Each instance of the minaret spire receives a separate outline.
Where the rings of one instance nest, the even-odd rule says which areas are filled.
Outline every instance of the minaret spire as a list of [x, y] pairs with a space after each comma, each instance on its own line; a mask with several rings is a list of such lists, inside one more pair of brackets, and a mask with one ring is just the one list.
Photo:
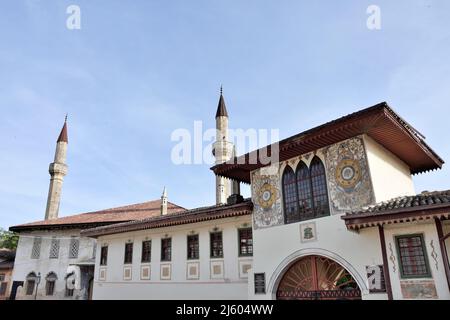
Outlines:
[[166, 187], [164, 186], [163, 192], [161, 198], [161, 215], [166, 215], [167, 213], [168, 202], [167, 191]]
[[[215, 163], [218, 164], [224, 163], [230, 159], [232, 154], [232, 143], [229, 142], [228, 133], [228, 113], [226, 108], [225, 101], [223, 95], [223, 89], [221, 85], [220, 90], [220, 94], [219, 101], [216, 113], [216, 140], [213, 146], [213, 154], [215, 158]], [[225, 204], [231, 192], [231, 185], [230, 180], [220, 176], [216, 176], [216, 204]]]
[[67, 126], [67, 114], [65, 120], [63, 127], [57, 140], [57, 144], [55, 153], [54, 162], [50, 164], [49, 169], [50, 176], [51, 176], [49, 189], [45, 216], [45, 220], [55, 219], [58, 218], [61, 194], [63, 181], [64, 177], [67, 173], [66, 157], [68, 141]]

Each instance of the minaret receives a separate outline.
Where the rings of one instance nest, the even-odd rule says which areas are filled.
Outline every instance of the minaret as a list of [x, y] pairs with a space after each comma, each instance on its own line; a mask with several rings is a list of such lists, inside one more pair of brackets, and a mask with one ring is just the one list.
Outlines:
[[[213, 154], [215, 157], [215, 164], [217, 165], [223, 163], [227, 161], [231, 158], [232, 152], [232, 144], [228, 140], [228, 115], [223, 95], [222, 86], [220, 89], [220, 96], [217, 110], [216, 115], [216, 140], [213, 146]], [[220, 176], [216, 176], [216, 204], [225, 204], [231, 192], [231, 181], [225, 178]]]
[[165, 215], [167, 214], [168, 200], [166, 187], [164, 187], [163, 192], [161, 198], [161, 215]]
[[64, 176], [67, 174], [66, 155], [68, 142], [67, 127], [67, 116], [66, 114], [65, 122], [57, 141], [56, 151], [55, 152], [54, 162], [50, 164], [49, 168], [49, 172], [51, 176], [46, 210], [45, 216], [45, 220], [49, 220], [58, 218], [59, 207], [60, 203], [61, 193]]

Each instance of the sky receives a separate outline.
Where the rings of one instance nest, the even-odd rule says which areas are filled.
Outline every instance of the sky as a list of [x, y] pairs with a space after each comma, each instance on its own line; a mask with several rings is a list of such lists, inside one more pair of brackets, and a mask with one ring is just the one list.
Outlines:
[[[194, 121], [202, 121], [203, 128], [214, 128], [219, 89], [222, 84], [230, 120], [230, 128], [278, 129], [281, 139], [385, 100], [404, 118], [427, 137], [426, 141], [445, 161], [450, 159], [448, 114], [450, 99], [450, 0], [408, 0], [386, 1], [345, 0], [337, 1], [193, 0], [189, 1], [49, 0], [0, 0], [0, 228], [44, 219], [49, 180], [48, 166], [53, 159], [57, 138], [67, 112], [69, 140], [67, 160], [68, 172], [63, 185], [60, 216], [97, 210], [161, 198], [162, 187], [167, 186], [169, 201], [190, 208], [215, 204], [215, 179], [207, 164], [175, 165], [170, 157], [174, 144], [170, 135], [177, 129], [193, 130]], [[414, 176], [416, 192], [449, 189], [450, 171], [445, 164], [444, 169]], [[81, 13], [81, 29], [67, 29], [67, 6], [77, 4]], [[380, 7], [381, 29], [370, 30], [367, 26], [369, 4]], [[247, 186], [243, 194], [250, 195]]]

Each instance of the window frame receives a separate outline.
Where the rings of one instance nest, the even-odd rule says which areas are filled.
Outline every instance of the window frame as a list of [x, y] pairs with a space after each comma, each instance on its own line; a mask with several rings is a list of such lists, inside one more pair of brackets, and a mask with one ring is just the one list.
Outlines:
[[[223, 231], [212, 231], [214, 232], [210, 232], [210, 258], [213, 259], [223, 259], [224, 257], [224, 252], [223, 235]], [[212, 237], [216, 234], [220, 234], [220, 241], [221, 245], [220, 252], [221, 250], [221, 255], [214, 256], [213, 253], [214, 249], [213, 248], [213, 241]]]
[[[187, 260], [199, 260], [200, 258], [200, 247], [199, 234], [190, 234], [192, 235], [187, 235]], [[196, 253], [197, 254], [193, 257], [190, 257], [189, 252], [190, 254], [190, 239], [192, 239], [195, 238], [196, 240], [196, 248], [194, 248], [194, 253]]]
[[107, 266], [108, 254], [108, 245], [104, 245], [102, 246], [101, 247], [100, 257], [100, 261], [99, 265], [102, 266]]
[[[241, 257], [252, 257], [253, 255], [253, 248], [254, 250], [253, 241], [253, 231], [252, 227], [241, 227], [243, 228], [238, 228], [238, 256]], [[249, 253], [243, 254], [242, 251], [241, 234], [241, 232], [246, 231], [247, 231], [250, 230], [251, 234], [251, 238], [250, 239], [252, 240], [251, 245], [251, 249], [252, 247], [251, 253]], [[247, 247], [247, 253], [249, 245], [248, 244], [244, 245]]]
[[[149, 263], [151, 262], [152, 244], [152, 240], [144, 240], [143, 242], [142, 240], [141, 257], [141, 263]], [[144, 260], [144, 248], [145, 248], [144, 244], [147, 243], [149, 244], [148, 249], [149, 247], [148, 254], [148, 259]]]
[[[431, 270], [428, 259], [428, 255], [425, 242], [424, 233], [416, 233], [414, 234], [406, 234], [394, 236], [395, 243], [397, 254], [397, 259], [399, 264], [400, 278], [403, 279], [418, 279], [422, 278], [427, 279], [432, 278]], [[413, 238], [416, 237], [420, 237], [422, 252], [424, 257], [426, 272], [426, 274], [416, 275], [405, 275], [404, 270], [399, 242], [400, 239], [409, 238]]]
[[[172, 260], [172, 238], [170, 237], [166, 238], [161, 239], [161, 257], [160, 261], [163, 262], [171, 262]], [[169, 257], [163, 256], [166, 254], [164, 249], [167, 249], [167, 247], [169, 251], [168, 253]], [[165, 242], [169, 242], [169, 245], [165, 246], [164, 245]]]
[[0, 282], [0, 296], [6, 296], [7, 292], [8, 284], [8, 282]]
[[295, 203], [295, 211], [293, 215], [296, 215], [300, 219], [299, 208], [298, 190], [296, 173], [291, 166], [287, 165], [283, 170], [282, 176], [281, 179], [282, 188], [283, 208], [284, 221], [286, 225], [287, 224], [294, 223], [299, 221], [301, 220], [288, 220], [288, 217], [286, 208], [286, 199], [287, 191], [286, 193], [285, 182], [286, 176], [288, 171], [291, 171], [292, 174], [294, 179], [294, 183], [291, 183], [294, 185]]
[[69, 259], [77, 259], [79, 254], [80, 241], [79, 238], [75, 237], [71, 237], [69, 247]]
[[[26, 280], [26, 290], [25, 295], [30, 296], [28, 295], [33, 295], [33, 294], [36, 289], [36, 280], [34, 279], [28, 279], [30, 280]], [[30, 290], [31, 288], [31, 292]]]
[[127, 242], [126, 244], [125, 242], [124, 253], [124, 264], [132, 264], [133, 262], [133, 251], [134, 247], [133, 242]]

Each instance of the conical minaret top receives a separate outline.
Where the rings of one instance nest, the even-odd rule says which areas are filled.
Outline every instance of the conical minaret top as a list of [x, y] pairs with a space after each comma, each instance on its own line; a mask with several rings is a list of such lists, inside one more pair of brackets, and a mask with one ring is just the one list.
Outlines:
[[227, 117], [228, 119], [228, 115], [224, 99], [223, 94], [223, 89], [221, 85], [220, 92], [220, 96], [217, 110], [216, 115], [216, 119], [219, 117]]
[[59, 136], [57, 140], [57, 144], [54, 158], [54, 162], [50, 164], [49, 169], [50, 177], [51, 175], [46, 211], [45, 216], [45, 220], [54, 219], [58, 218], [62, 187], [64, 177], [67, 173], [66, 157], [67, 151], [68, 140], [67, 127], [67, 116], [66, 116], [64, 124]]

